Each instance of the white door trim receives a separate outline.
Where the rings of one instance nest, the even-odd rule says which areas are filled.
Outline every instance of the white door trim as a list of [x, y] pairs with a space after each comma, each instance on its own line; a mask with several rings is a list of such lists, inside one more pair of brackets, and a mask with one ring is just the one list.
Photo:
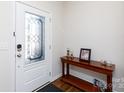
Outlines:
[[11, 81], [10, 82], [11, 86], [10, 87], [11, 91], [15, 91], [15, 79], [16, 81], [15, 74], [15, 66], [16, 68], [15, 63], [15, 59], [16, 61], [15, 56], [15, 36], [13, 36], [13, 34], [15, 31], [15, 2], [13, 1], [14, 2], [10, 2], [10, 4], [12, 8], [12, 20], [10, 28], [11, 27], [9, 34], [9, 54], [10, 68], [10, 73], [11, 71], [10, 76]]

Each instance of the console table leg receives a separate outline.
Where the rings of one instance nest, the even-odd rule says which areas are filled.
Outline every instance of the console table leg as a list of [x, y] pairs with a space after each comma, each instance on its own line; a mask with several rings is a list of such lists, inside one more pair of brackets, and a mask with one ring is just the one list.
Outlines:
[[63, 61], [62, 63], [62, 76], [66, 75], [65, 74], [65, 65]]
[[107, 90], [108, 92], [112, 92], [112, 75], [107, 75]]
[[67, 67], [66, 68], [67, 72], [66, 70], [68, 76], [69, 74], [69, 64], [66, 64]]

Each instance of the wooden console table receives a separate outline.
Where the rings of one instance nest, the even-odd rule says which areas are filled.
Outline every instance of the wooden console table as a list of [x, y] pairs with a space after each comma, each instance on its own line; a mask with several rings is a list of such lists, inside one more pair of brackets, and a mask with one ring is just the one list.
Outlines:
[[[74, 57], [73, 59], [69, 58], [65, 56], [63, 57], [61, 57], [62, 67], [62, 80], [65, 82], [72, 84], [72, 85], [81, 89], [88, 92], [95, 91], [99, 91], [97, 90], [96, 90], [94, 85], [93, 84], [78, 78], [78, 77], [73, 76], [69, 74], [69, 65], [77, 66], [78, 67], [83, 68], [94, 71], [99, 73], [106, 74], [107, 76], [107, 87], [106, 91], [108, 92], [112, 92], [112, 74], [115, 68], [115, 66], [113, 63], [112, 66], [105, 66], [101, 64], [102, 63], [96, 61], [92, 61], [89, 63], [80, 61], [79, 58]], [[65, 72], [65, 63], [66, 65], [66, 75]]]

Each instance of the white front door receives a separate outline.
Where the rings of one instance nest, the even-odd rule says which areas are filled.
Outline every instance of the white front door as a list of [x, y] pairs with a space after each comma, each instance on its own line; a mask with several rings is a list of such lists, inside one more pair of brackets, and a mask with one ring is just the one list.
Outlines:
[[17, 2], [16, 3], [16, 91], [32, 91], [50, 81], [50, 59], [50, 51], [49, 47], [50, 43], [50, 34], [49, 36], [50, 30], [50, 24], [49, 20], [50, 16], [49, 13], [44, 12], [40, 10], [24, 4]]

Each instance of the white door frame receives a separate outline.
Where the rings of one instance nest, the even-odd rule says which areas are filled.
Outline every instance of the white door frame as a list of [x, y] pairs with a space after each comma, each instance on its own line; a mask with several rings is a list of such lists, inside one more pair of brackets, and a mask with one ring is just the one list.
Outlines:
[[[10, 75], [11, 81], [10, 82], [12, 85], [10, 89], [12, 90], [10, 91], [16, 91], [16, 54], [15, 56], [16, 52], [16, 42], [15, 44], [16, 40], [16, 32], [15, 34], [16, 28], [15, 30], [16, 24], [15, 25], [16, 19], [16, 11], [15, 10], [16, 6], [16, 2], [14, 0], [11, 5], [12, 5], [13, 9], [12, 10], [12, 14], [13, 18], [12, 21], [13, 19], [11, 26], [11, 30], [9, 31], [12, 31], [8, 33], [10, 33], [9, 36], [10, 40], [9, 38], [9, 53], [10, 67], [11, 71]], [[52, 23], [51, 18], [52, 20], [52, 14], [49, 12], [44, 10], [38, 9], [45, 12], [49, 13], [50, 17], [50, 22], [51, 20], [50, 25], [50, 38], [49, 42], [50, 40], [49, 44], [50, 43], [49, 47], [51, 48], [50, 51], [50, 60], [49, 58], [50, 62], [50, 69], [51, 73], [50, 82], [52, 81]], [[23, 3], [24, 2], [20, 2], [18, 3], [22, 3], [26, 5], [34, 8], [39, 9], [37, 8], [32, 6], [28, 4]]]

